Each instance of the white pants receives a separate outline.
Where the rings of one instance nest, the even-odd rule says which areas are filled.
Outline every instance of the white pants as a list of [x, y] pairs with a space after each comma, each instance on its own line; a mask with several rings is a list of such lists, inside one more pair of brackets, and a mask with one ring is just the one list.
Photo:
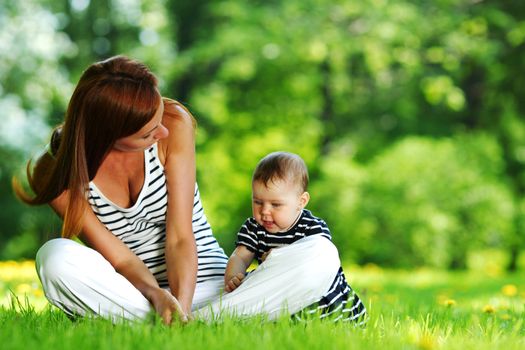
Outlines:
[[[328, 239], [318, 236], [312, 236], [298, 241], [291, 245], [272, 250], [265, 262], [249, 275], [235, 291], [221, 295], [224, 282], [222, 277], [210, 280], [197, 284], [193, 300], [193, 308], [196, 318], [208, 320], [226, 313], [241, 316], [264, 314], [271, 320], [286, 312], [292, 314], [317, 301], [327, 292], [336, 275], [340, 265], [337, 249]], [[144, 319], [153, 309], [147, 299], [123, 276], [116, 272], [109, 262], [94, 250], [69, 239], [55, 239], [47, 242], [39, 249], [36, 259], [36, 268], [46, 296], [51, 303], [71, 315], [83, 315], [94, 314], [116, 321], [121, 318], [130, 319]]]

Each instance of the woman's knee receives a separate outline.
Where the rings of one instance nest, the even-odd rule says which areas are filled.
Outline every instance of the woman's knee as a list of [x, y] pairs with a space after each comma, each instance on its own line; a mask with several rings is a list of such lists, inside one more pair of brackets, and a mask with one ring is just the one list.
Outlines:
[[79, 253], [81, 250], [87, 248], [69, 239], [57, 238], [48, 241], [38, 250], [35, 261], [36, 269], [40, 279], [54, 279], [59, 278], [70, 272], [74, 273], [74, 268], [72, 269], [79, 258]]

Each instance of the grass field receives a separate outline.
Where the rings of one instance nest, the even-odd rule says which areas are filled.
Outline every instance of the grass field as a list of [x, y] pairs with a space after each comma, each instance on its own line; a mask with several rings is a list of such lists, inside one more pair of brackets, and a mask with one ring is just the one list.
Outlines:
[[88, 319], [72, 321], [47, 305], [34, 271], [33, 262], [0, 262], [0, 349], [239, 349], [495, 349], [525, 349], [525, 273], [510, 275], [496, 271], [450, 272], [423, 269], [410, 271], [386, 270], [373, 266], [361, 268], [348, 266], [345, 270], [349, 279], [368, 307], [371, 317], [366, 329], [355, 329], [347, 325], [324, 322], [294, 323], [286, 319], [271, 323], [259, 318], [244, 320], [229, 319], [209, 325], [197, 322], [184, 326], [180, 325], [164, 326], [157, 320], [114, 325], [101, 319]]

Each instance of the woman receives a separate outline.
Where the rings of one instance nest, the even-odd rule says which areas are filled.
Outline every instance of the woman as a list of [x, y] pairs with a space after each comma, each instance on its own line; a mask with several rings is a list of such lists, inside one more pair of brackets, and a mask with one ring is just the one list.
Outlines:
[[[37, 271], [49, 301], [71, 315], [95, 314], [114, 319], [122, 317], [129, 319], [144, 318], [153, 308], [168, 325], [175, 317], [186, 323], [193, 311], [208, 304], [217, 313], [227, 258], [215, 239], [203, 211], [195, 178], [194, 120], [188, 110], [175, 101], [160, 97], [155, 76], [142, 64], [122, 56], [116, 56], [90, 66], [81, 77], [68, 106], [64, 124], [54, 130], [47, 152], [40, 156], [34, 165], [28, 163], [27, 179], [36, 196], [27, 195], [16, 180], [13, 185], [19, 197], [28, 204], [49, 204], [63, 220], [62, 239], [54, 239], [43, 245], [36, 256]], [[270, 270], [254, 274], [252, 280], [263, 282], [279, 277], [279, 291], [265, 291], [265, 296], [253, 292], [251, 287], [241, 288], [227, 295], [229, 311], [246, 314], [286, 309], [296, 311], [315, 302], [330, 286], [329, 278], [335, 276], [339, 260], [333, 264], [318, 264], [335, 252], [327, 247], [325, 256], [318, 260], [308, 257], [309, 264], [293, 272]], [[77, 236], [85, 245], [70, 239]], [[210, 318], [205, 312], [200, 312], [201, 317]]]

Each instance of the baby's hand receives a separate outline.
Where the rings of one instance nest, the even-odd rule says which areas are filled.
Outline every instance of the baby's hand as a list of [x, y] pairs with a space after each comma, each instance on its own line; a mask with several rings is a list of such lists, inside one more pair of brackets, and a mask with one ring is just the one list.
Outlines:
[[243, 273], [238, 273], [230, 279], [226, 284], [224, 290], [228, 293], [234, 291], [242, 282], [245, 276]]
[[261, 257], [261, 261], [264, 262], [270, 253], [271, 253], [272, 249], [268, 250], [267, 252], [263, 253]]

